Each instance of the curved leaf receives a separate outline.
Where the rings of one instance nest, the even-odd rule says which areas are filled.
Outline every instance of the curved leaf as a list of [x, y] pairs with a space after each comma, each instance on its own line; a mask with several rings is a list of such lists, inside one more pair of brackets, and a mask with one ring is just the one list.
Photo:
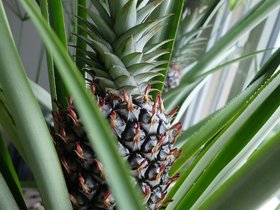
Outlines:
[[[43, 0], [47, 2], [48, 10], [48, 18], [45, 19], [50, 22], [49, 23], [49, 24], [53, 29], [59, 38], [65, 49], [67, 48], [66, 30], [65, 30], [63, 9], [62, 4], [62, 0]], [[56, 66], [54, 66], [55, 85], [56, 89], [57, 97], [58, 101], [63, 105], [61, 106], [67, 107], [67, 98], [69, 95], [63, 82], [63, 76], [61, 76], [56, 68]]]
[[68, 55], [67, 52], [58, 39], [54, 32], [48, 28], [47, 24], [34, 6], [31, 0], [25, 0], [21, 2], [25, 9], [26, 9], [48, 49], [54, 56], [55, 62], [58, 68], [58, 70], [67, 88], [71, 93], [82, 119], [84, 125], [89, 137], [91, 146], [93, 147], [101, 161], [104, 165], [106, 173], [108, 177], [108, 181], [111, 187], [120, 209], [132, 209], [130, 210], [142, 209], [141, 200], [139, 197], [139, 191], [132, 185], [128, 171], [128, 167], [118, 152], [114, 136], [107, 122], [100, 111], [98, 106], [90, 94], [86, 92], [85, 86], [82, 77]]
[[232, 176], [216, 191], [198, 208], [201, 209], [225, 209], [229, 210], [240, 209], [256, 209], [278, 191], [280, 187], [280, 169], [279, 165], [280, 157], [280, 134], [279, 132], [270, 139], [258, 150], [253, 154], [243, 167]]
[[0, 174], [0, 181], [1, 185], [0, 192], [0, 209], [2, 210], [6, 210], [10, 209], [15, 210], [20, 210], [20, 209], [17, 205], [17, 204], [10, 191], [1, 173]]
[[[47, 50], [46, 53], [46, 57], [48, 70], [48, 74], [50, 90], [52, 105], [52, 110], [55, 111], [56, 111], [56, 106], [54, 102], [57, 98], [56, 82], [55, 78], [54, 65], [53, 57]], [[47, 22], [49, 22], [49, 11], [48, 4], [47, 0], [40, 0], [40, 7], [42, 15], [44, 16]]]
[[24, 140], [21, 145], [23, 149], [30, 167], [34, 175], [37, 182], [45, 205], [47, 209], [71, 209], [70, 201], [67, 199], [68, 194], [59, 161], [48, 129], [45, 122], [39, 106], [34, 96], [30, 87], [22, 64], [15, 46], [5, 13], [2, 1], [0, 1], [0, 31], [1, 37], [0, 48], [5, 50], [5, 52], [0, 54], [0, 66], [1, 72], [0, 81], [7, 101], [7, 105], [15, 122], [18, 131], [18, 135], [21, 136], [21, 140]]
[[280, 49], [279, 49], [273, 53], [273, 54], [267, 61], [263, 66], [260, 71], [263, 75], [261, 76], [239, 95], [223, 108], [214, 115], [212, 117], [205, 125], [190, 137], [187, 141], [186, 140], [189, 134], [184, 133], [179, 137], [178, 142], [186, 141], [185, 144], [182, 147], [183, 150], [182, 157], [175, 162], [171, 170], [172, 174], [177, 173], [179, 169], [183, 166], [185, 161], [186, 161], [204, 144], [211, 138], [218, 133], [225, 124], [238, 110], [238, 108], [242, 106], [249, 98], [267, 79], [270, 76], [274, 73], [279, 65], [280, 53]]
[[[262, 1], [258, 3], [255, 7], [250, 10], [246, 16], [245, 16], [238, 22], [218, 41], [209, 51], [202, 55], [198, 62], [182, 77], [181, 83], [187, 86], [193, 82], [197, 82], [196, 79], [198, 77], [202, 74], [205, 73], [212, 68], [216, 66], [213, 66], [218, 62], [220, 62], [223, 54], [227, 53], [228, 50], [237, 40], [254, 27], [280, 6], [280, 0], [270, 0], [268, 1]], [[184, 95], [179, 95], [181, 96], [177, 96], [176, 100], [182, 102]], [[180, 87], [171, 90], [174, 92], [179, 91]]]
[[[22, 143], [16, 130], [15, 123], [13, 118], [11, 115], [10, 111], [9, 111], [2, 95], [0, 94], [0, 123], [1, 125], [7, 133], [11, 141], [16, 148], [19, 153], [26, 163], [28, 163], [27, 160], [25, 153], [23, 149]], [[1, 90], [0, 92], [1, 93]]]
[[1, 131], [0, 133], [0, 152], [1, 150], [0, 157], [0, 172], [6, 181], [7, 184], [19, 207], [23, 210], [27, 210], [27, 208], [25, 204], [21, 190], [20, 184], [15, 170], [9, 153], [7, 148], [6, 143], [2, 137]]
[[75, 56], [76, 54], [76, 64], [78, 68], [78, 69], [82, 70], [85, 66], [85, 62], [81, 59], [77, 59], [79, 57], [85, 57], [86, 55], [86, 53], [87, 45], [82, 38], [79, 37], [83, 37], [87, 38], [87, 33], [81, 27], [77, 27], [84, 24], [83, 23], [81, 20], [81, 19], [86, 20], [87, 18], [87, 14], [86, 9], [87, 1], [85, 0], [77, 0], [76, 3], [76, 13], [79, 18], [76, 19], [76, 26], [75, 30], [78, 35], [76, 38], [76, 46], [78, 46], [74, 49], [76, 50]]
[[247, 15], [245, 16], [230, 29], [211, 49], [201, 57], [194, 67], [183, 77], [182, 81], [183, 83], [187, 82], [191, 82], [194, 78], [204, 73], [213, 67], [212, 65], [217, 58], [218, 58], [230, 47], [243, 35], [259, 23], [280, 6], [280, 1], [278, 0], [274, 1], [270, 0], [271, 1], [262, 1], [249, 11]]
[[[241, 110], [241, 112], [228, 122], [225, 129], [220, 133], [215, 142], [198, 162], [184, 182], [188, 183], [189, 187], [183, 187], [187, 193], [179, 203], [178, 208], [182, 208], [183, 207], [189, 209], [199, 197], [210, 183], [225, 166], [250, 142], [253, 136], [264, 126], [268, 123], [268, 119], [272, 116], [275, 110], [279, 107], [280, 103], [279, 96], [280, 98], [280, 76], [279, 74], [267, 82], [265, 86], [260, 89]], [[278, 115], [280, 115], [279, 111]]]
[[[167, 10], [169, 14], [173, 14], [173, 16], [168, 19], [168, 24], [161, 33], [157, 33], [160, 35], [157, 38], [159, 42], [162, 42], [166, 40], [173, 40], [166, 44], [165, 48], [169, 50], [170, 53], [167, 54], [162, 57], [163, 60], [171, 61], [170, 60], [172, 56], [172, 53], [175, 42], [177, 32], [179, 25], [182, 12], [184, 3], [185, 0], [165, 0], [160, 7], [161, 8], [162, 8], [166, 6], [169, 8]], [[168, 67], [168, 63], [162, 67], [165, 69], [162, 73], [166, 76], [159, 77], [154, 79], [156, 81], [164, 82], [166, 77]], [[158, 83], [154, 88], [159, 90], [161, 91], [164, 85], [163, 83]], [[156, 95], [156, 93], [154, 93], [154, 98]]]
[[52, 105], [51, 100], [52, 102], [50, 94], [44, 89], [40, 86], [31, 80], [29, 80], [30, 84], [34, 94], [36, 97], [39, 103], [45, 108], [50, 111], [52, 111]]

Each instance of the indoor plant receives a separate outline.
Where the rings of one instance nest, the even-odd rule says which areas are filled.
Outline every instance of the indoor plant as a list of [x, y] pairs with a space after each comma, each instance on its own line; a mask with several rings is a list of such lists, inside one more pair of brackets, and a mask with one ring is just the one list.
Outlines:
[[[213, 116], [208, 122], [189, 138], [182, 134], [180, 142], [184, 143], [182, 156], [175, 164], [171, 170], [172, 175], [181, 170], [182, 176], [167, 196], [167, 200], [172, 198], [173, 202], [167, 207], [176, 209], [195, 208], [199, 206], [206, 209], [213, 208], [223, 208], [229, 195], [242, 200], [240, 191], [245, 190], [238, 183], [249, 180], [255, 162], [261, 159], [255, 169], [260, 171], [262, 166], [276, 174], [280, 171], [269, 158], [279, 158], [279, 148], [278, 137], [273, 138], [256, 153], [251, 158], [242, 168], [232, 175], [229, 172], [234, 168], [240, 157], [245, 157], [252, 153], [257, 142], [254, 135], [264, 132], [262, 128], [274, 122], [273, 117], [277, 118], [279, 102], [276, 98], [279, 94], [279, 75], [275, 74], [272, 78], [268, 79], [278, 67], [278, 50], [255, 77], [248, 88], [225, 108]], [[1, 49], [5, 49], [1, 55], [1, 123], [6, 130], [18, 150], [33, 172], [46, 209], [66, 209], [71, 208], [69, 200], [65, 199], [67, 192], [61, 169], [50, 134], [24, 72], [10, 33], [2, 4], [1, 6], [0, 27], [1, 35], [5, 41], [1, 41]], [[21, 2], [40, 33], [49, 51], [50, 73], [50, 82], [57, 84], [51, 88], [53, 100], [57, 97], [63, 100], [68, 96], [66, 89], [71, 93], [82, 118], [91, 142], [107, 171], [108, 181], [115, 196], [120, 209], [141, 209], [141, 200], [135, 192], [133, 185], [128, 182], [129, 178], [125, 163], [119, 156], [114, 143], [114, 136], [99, 111], [97, 105], [86, 92], [79, 72], [67, 54], [66, 49], [65, 33], [63, 27], [62, 9], [60, 1], [39, 1], [42, 13], [49, 20], [45, 21], [32, 1], [25, 0]], [[181, 104], [202, 78], [212, 72], [213, 62], [223, 53], [246, 31], [254, 26], [280, 4], [280, 1], [261, 1], [258, 5], [209, 50], [198, 61], [184, 76], [180, 86], [164, 95], [164, 99], [169, 110], [175, 106]], [[174, 39], [184, 1], [165, 1], [160, 10], [151, 15], [157, 16], [168, 11], [177, 11], [173, 17], [167, 20], [167, 25], [173, 30], [165, 30], [159, 40]], [[8, 199], [1, 199], [4, 205], [13, 209], [18, 205], [23, 205], [21, 195], [17, 191], [17, 182], [7, 181], [10, 173], [4, 174], [5, 170], [1, 170], [7, 185], [14, 190], [15, 201], [10, 195], [8, 188], [4, 188], [1, 195], [5, 195]], [[272, 191], [280, 184], [273, 173], [267, 173], [274, 185], [265, 185]], [[195, 158], [190, 167], [181, 169], [191, 158]], [[239, 201], [238, 205], [256, 205], [257, 201], [253, 204]], [[85, 15], [84, 7], [80, 7], [79, 16]], [[78, 39], [77, 46], [84, 47], [84, 42]], [[254, 192], [255, 187], [247, 188], [249, 194]], [[58, 35], [48, 28], [48, 21]], [[237, 187], [235, 194], [230, 190], [233, 185]], [[168, 48], [172, 49], [173, 41], [169, 41]], [[254, 175], [260, 180], [267, 177]], [[125, 1], [116, 1], [120, 6]], [[169, 60], [170, 53], [164, 57]], [[247, 144], [252, 146], [243, 150]], [[263, 112], [264, 106], [269, 111]], [[271, 163], [269, 168], [266, 160]], [[227, 180], [223, 179], [229, 173]], [[254, 126], [251, 122], [258, 122]], [[85, 0], [78, 3], [84, 4]], [[162, 89], [161, 84], [157, 88]], [[268, 198], [263, 195], [262, 199]]]

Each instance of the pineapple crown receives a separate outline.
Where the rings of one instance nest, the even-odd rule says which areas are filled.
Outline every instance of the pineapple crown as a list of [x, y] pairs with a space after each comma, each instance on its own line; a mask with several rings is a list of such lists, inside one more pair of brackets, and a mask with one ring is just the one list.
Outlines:
[[161, 65], [167, 63], [167, 61], [158, 60], [161, 56], [169, 52], [161, 47], [169, 41], [164, 41], [160, 43], [147, 44], [164, 25], [163, 20], [168, 17], [166, 16], [153, 20], [150, 19], [151, 13], [165, 0], [92, 0], [93, 10], [88, 10], [89, 20], [82, 20], [83, 24], [80, 26], [87, 33], [87, 37], [82, 37], [91, 49], [87, 50], [87, 56], [84, 58], [76, 58], [84, 60], [86, 65], [84, 69], [94, 78], [97, 88], [103, 92], [108, 89], [121, 90], [125, 90], [131, 95], [144, 94], [146, 85], [158, 83], [153, 78], [163, 75]]
[[[172, 56], [172, 62], [177, 65], [181, 66], [183, 68], [189, 65], [197, 60], [199, 56], [205, 48], [207, 43], [207, 39], [201, 35], [204, 30], [210, 27], [210, 25], [205, 25], [203, 20], [207, 15], [207, 8], [210, 7], [207, 3], [202, 3], [202, 1], [193, 1], [191, 6], [189, 1], [186, 1], [184, 10], [182, 14], [181, 21], [177, 32], [175, 44], [174, 49]], [[170, 66], [171, 70], [174, 65]]]

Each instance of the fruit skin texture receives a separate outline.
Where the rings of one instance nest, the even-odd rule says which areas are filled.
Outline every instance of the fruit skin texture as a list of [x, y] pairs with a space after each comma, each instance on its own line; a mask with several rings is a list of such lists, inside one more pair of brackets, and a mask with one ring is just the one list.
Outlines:
[[[144, 94], [133, 98], [124, 92], [122, 98], [112, 93], [107, 93], [105, 97], [97, 97], [101, 111], [108, 120], [117, 138], [117, 142], [120, 153], [130, 164], [132, 177], [142, 190], [144, 197], [144, 202], [150, 210], [158, 209], [164, 206], [163, 200], [171, 183], [176, 180], [179, 176], [169, 177], [169, 171], [170, 167], [177, 157], [177, 150], [173, 145], [182, 129], [181, 124], [176, 124], [170, 127], [170, 121], [174, 114], [166, 114], [159, 94], [156, 100], [152, 102], [149, 95], [149, 87]], [[89, 144], [87, 136], [77, 113], [71, 99], [69, 99], [69, 105], [67, 109], [63, 109], [59, 105], [57, 113], [53, 113], [54, 121], [54, 127], [52, 127], [52, 132], [55, 142], [56, 147], [64, 172], [69, 193], [69, 197], [73, 205], [74, 209], [109, 209], [107, 210], [116, 209], [116, 205], [113, 197], [106, 183], [106, 176], [102, 164], [95, 155]]]
[[[179, 176], [169, 177], [169, 169], [179, 153], [173, 145], [182, 129], [180, 124], [171, 125], [171, 121], [175, 113], [166, 114], [164, 109], [163, 102], [159, 94], [153, 102], [150, 95], [151, 88], [150, 84], [158, 84], [157, 77], [163, 77], [161, 66], [169, 61], [160, 60], [162, 55], [169, 53], [168, 49], [162, 49], [169, 40], [158, 43], [150, 43], [152, 39], [161, 29], [164, 25], [164, 21], [168, 16], [151, 19], [150, 14], [165, 0], [152, 0], [148, 1], [134, 0], [92, 0], [93, 11], [88, 11], [89, 20], [82, 20], [81, 28], [86, 32], [87, 36], [82, 38], [88, 45], [85, 57], [75, 59], [82, 59], [86, 65], [81, 71], [86, 71], [91, 78], [89, 88], [96, 99], [104, 116], [109, 122], [116, 137], [120, 153], [128, 162], [131, 168], [131, 177], [142, 189], [144, 199], [143, 203], [151, 210], [158, 209], [168, 204], [163, 202], [169, 186]], [[91, 210], [109, 210], [116, 209], [115, 201], [106, 183], [106, 175], [100, 162], [91, 148], [87, 136], [71, 98], [69, 99], [68, 108], [63, 108], [58, 105], [58, 111], [53, 114], [54, 124], [52, 131], [56, 146], [63, 168], [70, 196], [74, 209]]]

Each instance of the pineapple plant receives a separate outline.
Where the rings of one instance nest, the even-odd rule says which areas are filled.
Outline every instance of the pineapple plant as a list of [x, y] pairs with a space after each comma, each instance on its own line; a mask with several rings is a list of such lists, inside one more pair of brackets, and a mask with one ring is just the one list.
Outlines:
[[[177, 110], [167, 114], [164, 108], [163, 101], [159, 92], [154, 101], [150, 94], [152, 90], [151, 85], [155, 77], [162, 76], [160, 66], [167, 62], [160, 59], [161, 55], [167, 53], [160, 48], [165, 42], [148, 45], [149, 40], [163, 27], [162, 21], [167, 17], [162, 17], [155, 20], [150, 19], [150, 14], [164, 1], [160, 0], [152, 1], [138, 1], [134, 0], [120, 1], [109, 1], [93, 1], [93, 12], [88, 10], [89, 20], [81, 19], [83, 23], [82, 28], [88, 36], [82, 38], [90, 48], [86, 53], [86, 57], [80, 58], [86, 63], [82, 70], [88, 73], [90, 79], [85, 80], [89, 82], [88, 88], [97, 101], [104, 116], [109, 122], [117, 139], [119, 151], [123, 158], [127, 160], [131, 168], [131, 174], [135, 182], [139, 184], [144, 196], [144, 202], [150, 210], [160, 209], [168, 204], [163, 201], [170, 185], [177, 179], [179, 175], [169, 176], [169, 169], [178, 156], [177, 149], [173, 146], [182, 130], [180, 122], [172, 125], [171, 121]], [[59, 157], [64, 171], [70, 199], [75, 209], [115, 209], [116, 204], [107, 184], [102, 164], [97, 158], [90, 146], [88, 138], [71, 97], [68, 101], [68, 107], [64, 108], [57, 102], [58, 111], [53, 113], [54, 125], [52, 132]]]
[[[220, 56], [239, 38], [280, 6], [280, 1], [261, 1], [222, 37], [209, 51], [204, 54], [190, 70], [198, 74], [185, 74], [179, 87], [162, 96], [153, 92], [162, 88], [163, 77], [170, 55], [164, 48], [168, 48], [172, 52], [171, 41], [149, 41], [155, 33], [168, 34], [166, 40], [176, 40], [176, 32], [169, 30], [165, 33], [158, 32], [165, 23], [171, 23], [173, 29], [178, 26], [180, 13], [182, 9], [183, 1], [129, 0], [92, 0], [92, 12], [88, 12], [89, 20], [79, 16], [79, 29], [85, 33], [76, 32], [83, 45], [76, 43], [80, 52], [76, 63], [82, 73], [81, 75], [67, 51], [67, 43], [63, 40], [64, 24], [61, 0], [19, 1], [36, 27], [49, 53], [49, 76], [52, 87], [51, 95], [42, 98], [42, 90], [37, 86], [31, 88], [15, 44], [5, 13], [6, 9], [0, 0], [0, 31], [1, 36], [0, 49], [6, 49], [0, 52], [0, 122], [19, 152], [34, 174], [34, 186], [38, 187], [46, 210], [95, 209], [120, 209], [125, 210], [160, 209], [166, 206], [167, 210], [180, 209], [256, 209], [279, 190], [279, 166], [279, 129], [275, 136], [264, 141], [259, 136], [264, 137], [278, 116], [280, 73], [268, 77], [278, 69], [280, 53], [279, 49], [274, 53], [261, 69], [248, 87], [233, 101], [204, 121], [197, 124], [179, 136], [182, 128], [180, 124], [172, 124], [175, 111], [169, 114], [164, 111], [163, 100], [167, 111], [180, 104], [180, 99], [187, 97], [190, 93], [185, 93], [191, 82]], [[28, 209], [22, 196], [22, 183], [17, 178], [5, 147], [6, 142], [0, 133], [0, 180], [2, 184], [0, 190], [0, 206], [4, 209]], [[51, 129], [52, 136], [37, 101], [53, 112], [54, 123]], [[175, 16], [157, 18], [164, 8], [166, 1], [172, 5], [170, 10]], [[150, 16], [151, 10], [156, 9], [157, 3], [161, 10]], [[60, 85], [64, 85], [72, 97], [63, 92]], [[58, 98], [57, 105], [52, 107], [52, 99]], [[138, 185], [144, 196], [138, 196]], [[61, 77], [59, 81], [55, 76], [57, 72]], [[184, 150], [176, 162], [180, 150]], [[130, 172], [124, 163], [130, 164]], [[82, 4], [87, 0], [76, 0]], [[87, 44], [87, 49], [82, 47]]]
[[199, 59], [199, 57], [204, 51], [207, 44], [208, 40], [207, 36], [203, 33], [205, 29], [209, 28], [209, 23], [207, 23], [209, 17], [214, 8], [219, 4], [220, 0], [216, 0], [206, 1], [201, 0], [197, 1], [186, 1], [184, 7], [179, 28], [177, 33], [174, 50], [171, 61], [170, 61], [165, 83], [164, 90], [166, 92], [177, 87], [180, 83], [181, 79], [184, 74], [184, 69], [189, 67]]

